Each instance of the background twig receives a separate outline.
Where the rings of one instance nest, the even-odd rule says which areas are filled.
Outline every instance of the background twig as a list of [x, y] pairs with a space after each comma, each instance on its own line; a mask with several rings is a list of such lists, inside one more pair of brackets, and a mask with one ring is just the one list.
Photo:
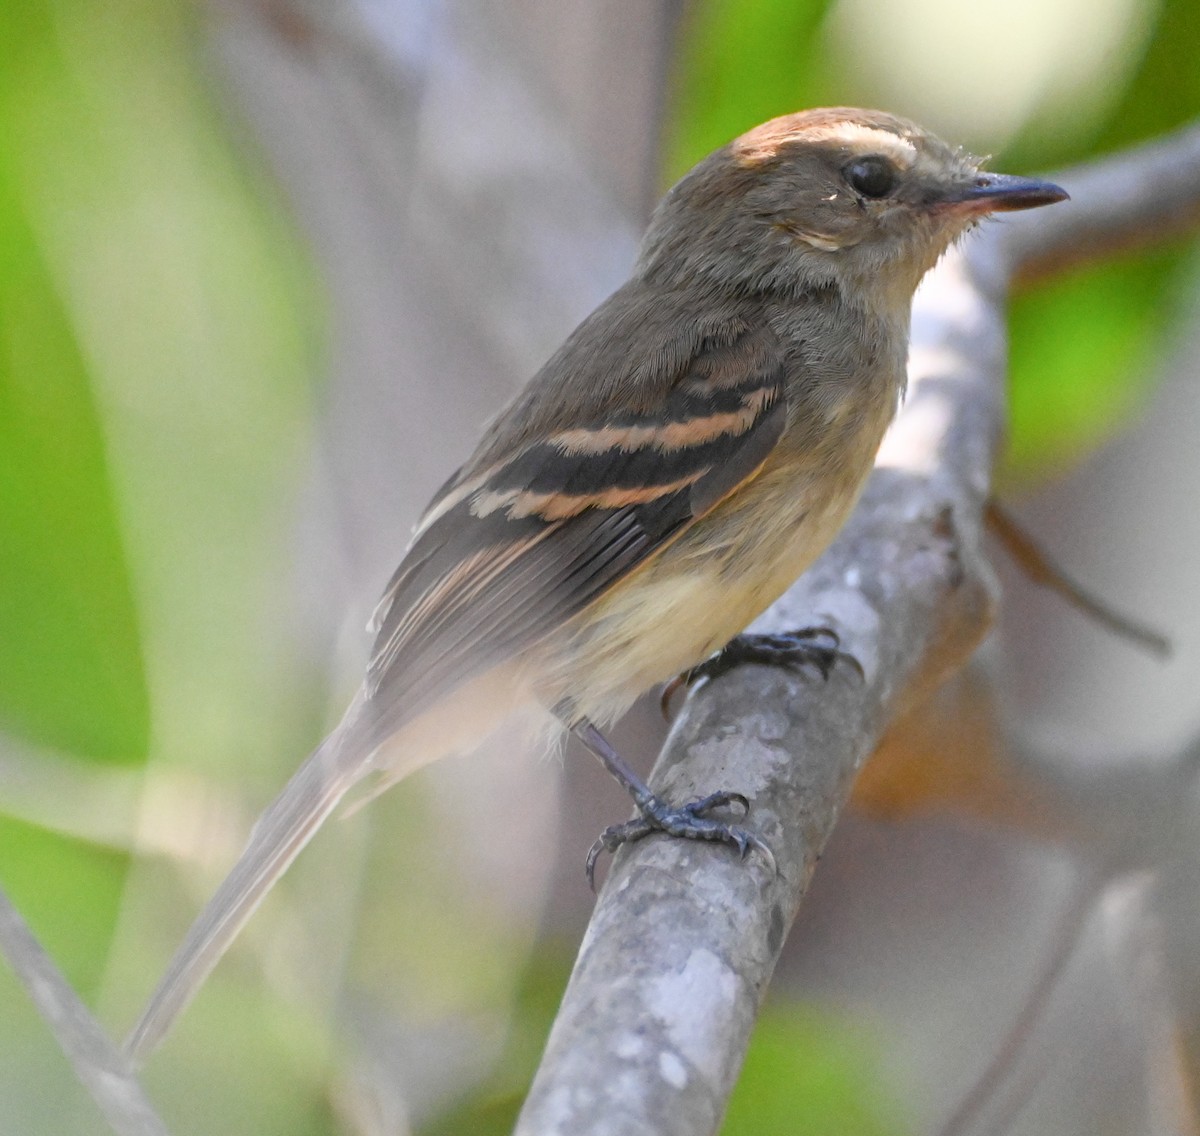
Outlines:
[[0, 890], [0, 949], [29, 994], [77, 1074], [118, 1136], [168, 1136], [167, 1130], [150, 1105], [132, 1071], [36, 939], [3, 890]]

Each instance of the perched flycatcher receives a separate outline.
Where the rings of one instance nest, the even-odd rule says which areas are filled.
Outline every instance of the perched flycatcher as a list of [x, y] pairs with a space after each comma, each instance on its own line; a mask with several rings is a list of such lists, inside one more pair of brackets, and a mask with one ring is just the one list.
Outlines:
[[1067, 195], [1046, 182], [981, 172], [977, 161], [909, 122], [875, 111], [836, 107], [769, 120], [708, 156], [669, 191], [654, 213], [630, 279], [582, 323], [489, 428], [474, 453], [433, 498], [378, 606], [365, 682], [339, 725], [302, 766], [256, 825], [245, 852], [189, 933], [127, 1044], [135, 1059], [150, 1052], [272, 885], [351, 786], [373, 772], [385, 785], [450, 752], [471, 748], [519, 707], [541, 706], [582, 739], [631, 791], [641, 820], [609, 831], [609, 844], [653, 829], [745, 847], [756, 839], [703, 813], [733, 793], [674, 808], [658, 798], [626, 768], [599, 731], [644, 691], [717, 652], [782, 592], [828, 544], [854, 506], [904, 387], [911, 302], [916, 285], [952, 241], [988, 213], [1046, 205]]

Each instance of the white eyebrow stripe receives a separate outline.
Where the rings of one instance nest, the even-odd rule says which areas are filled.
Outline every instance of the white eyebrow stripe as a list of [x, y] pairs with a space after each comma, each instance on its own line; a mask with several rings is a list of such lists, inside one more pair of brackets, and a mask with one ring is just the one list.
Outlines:
[[823, 144], [837, 147], [849, 153], [864, 155], [873, 153], [889, 158], [902, 170], [910, 169], [918, 159], [918, 148], [911, 139], [882, 128], [860, 123], [841, 121], [776, 133], [769, 129], [761, 128], [739, 138], [733, 144], [733, 152], [737, 161], [748, 166], [772, 159], [783, 146], [798, 142]]
[[857, 123], [838, 123], [809, 133], [810, 139], [833, 142], [862, 153], [873, 151], [892, 159], [903, 168], [909, 168], [917, 159], [917, 149], [912, 142], [891, 132]]

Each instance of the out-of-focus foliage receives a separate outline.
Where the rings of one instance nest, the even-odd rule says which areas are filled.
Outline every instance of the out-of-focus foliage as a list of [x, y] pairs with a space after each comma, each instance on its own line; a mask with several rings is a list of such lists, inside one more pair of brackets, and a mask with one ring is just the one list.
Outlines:
[[264, 991], [261, 984], [244, 979], [211, 984], [206, 998], [197, 1001], [182, 1024], [173, 1049], [187, 1060], [158, 1059], [144, 1072], [142, 1080], [173, 1135], [225, 1133], [295, 1136], [329, 1136], [340, 1131], [335, 1121], [328, 1088], [334, 1067], [326, 1024]]
[[829, 102], [823, 95], [835, 85], [819, 48], [821, 23], [832, 5], [831, 0], [699, 0], [688, 11], [675, 67], [677, 80], [663, 163], [666, 183], [673, 182], [704, 155], [756, 123], [782, 113]]
[[39, 936], [70, 983], [85, 997], [93, 995], [101, 979], [105, 961], [104, 951], [97, 949], [111, 932], [124, 882], [125, 857], [47, 831], [39, 827], [6, 818], [0, 822], [0, 866], [4, 887], [29, 923], [37, 928]]
[[754, 1136], [803, 1130], [839, 1136], [901, 1136], [909, 1129], [879, 1086], [877, 1072], [879, 1058], [860, 1030], [851, 1030], [839, 1019], [801, 1007], [778, 1004], [766, 1008], [760, 1018], [721, 1132], [723, 1136]]
[[[1012, 468], [1017, 477], [1028, 477], [1043, 466], [1058, 466], [1077, 458], [1123, 425], [1148, 393], [1155, 363], [1165, 345], [1161, 332], [1168, 326], [1179, 286], [1192, 280], [1181, 253], [1165, 250], [1088, 270], [1016, 300], [1012, 312], [1011, 366]], [[1200, 8], [1183, 0], [1166, 0], [1140, 63], [1106, 119], [1096, 130], [1069, 134], [1061, 122], [1048, 129], [1049, 110], [1031, 127], [1027, 140], [1015, 140], [1012, 159], [1023, 168], [1062, 164], [1124, 147], [1176, 127], [1200, 115], [1200, 74], [1195, 66], [1195, 48], [1200, 38]]]
[[[69, 794], [75, 767], [82, 788], [117, 763], [233, 761], [257, 744], [259, 757], [306, 745], [314, 717], [309, 666], [271, 667], [289, 646], [270, 596], [288, 563], [289, 509], [307, 443], [316, 308], [309, 268], [271, 185], [237, 147], [201, 73], [193, 10], [181, 0], [32, 0], [0, 7], [0, 767], [4, 786], [19, 788], [42, 752], [53, 754], [51, 782]], [[21, 815], [32, 794], [0, 798], [0, 880], [53, 957], [85, 996], [95, 998], [107, 976], [130, 861], [122, 848], [101, 848], [51, 829], [69, 828], [44, 795], [38, 810]], [[94, 1131], [100, 1121], [61, 1061], [47, 1056], [48, 1036], [5, 969], [0, 966], [0, 1127], [33, 1134]], [[315, 1085], [312, 1053], [247, 1032], [258, 1045], [257, 1061], [232, 1062], [217, 1101], [242, 1120], [220, 1130], [258, 1133], [328, 1131], [300, 1090]], [[88, 803], [71, 799], [61, 816], [86, 815]], [[168, 837], [187, 825], [161, 816]], [[136, 980], [147, 991], [153, 975], [145, 966]], [[119, 833], [122, 818], [105, 818], [105, 830]], [[137, 818], [123, 817], [128, 840]]]
[[1133, 418], [1152, 386], [1154, 364], [1170, 322], [1172, 301], [1179, 280], [1180, 254], [1174, 250], [1160, 250], [1131, 259], [1092, 266], [1038, 288], [1035, 293], [1017, 298], [1010, 312], [1011, 424], [1008, 459], [1013, 476], [1029, 477], [1045, 466], [1058, 466], [1083, 454]]
[[419, 1131], [422, 1136], [454, 1136], [468, 1132], [476, 1136], [504, 1136], [512, 1130], [541, 1055], [569, 974], [574, 951], [572, 945], [545, 943], [531, 961], [515, 994], [509, 1033], [504, 1046], [504, 1056], [485, 1083]]
[[[1086, 272], [1016, 301], [1014, 309], [1010, 475], [1023, 481], [1076, 459], [1121, 426], [1146, 395], [1180, 278], [1180, 256], [1160, 252]], [[890, 59], [891, 83], [861, 62], [852, 45], [828, 33], [821, 16], [836, 20], [838, 5], [780, 0], [700, 0], [690, 11], [675, 87], [665, 169], [673, 178], [702, 155], [763, 118], [812, 105], [879, 103], [898, 92], [919, 105], [923, 66], [910, 57]], [[1100, 62], [1081, 96], [1032, 99], [1021, 130], [1003, 139], [954, 139], [995, 151], [992, 167], [1017, 172], [1059, 166], [1127, 145], [1178, 126], [1200, 113], [1200, 74], [1193, 63], [1200, 30], [1200, 9], [1186, 0], [1168, 0], [1158, 10], [1146, 5], [1142, 19], [1152, 23], [1148, 37], [1127, 36], [1121, 51]], [[921, 4], [903, 17], [919, 24], [912, 39], [927, 38], [930, 51], [955, 50], [971, 56], [972, 44], [945, 45], [938, 27], [949, 19], [935, 4]], [[1013, 79], [1003, 68], [976, 78], [999, 98], [1009, 94]], [[1020, 33], [1028, 40], [1039, 35], [1035, 19]], [[888, 108], [906, 114], [909, 106], [888, 102]]]
[[37, 4], [6, 5], [0, 13], [0, 36], [7, 63], [0, 70], [0, 114], [13, 145], [0, 150], [0, 534], [0, 722], [7, 731], [76, 753], [103, 759], [142, 760], [147, 749], [148, 699], [126, 561], [104, 456], [104, 443], [78, 333], [33, 232], [17, 185], [32, 105], [61, 89], [64, 77], [53, 55], [51, 13]]

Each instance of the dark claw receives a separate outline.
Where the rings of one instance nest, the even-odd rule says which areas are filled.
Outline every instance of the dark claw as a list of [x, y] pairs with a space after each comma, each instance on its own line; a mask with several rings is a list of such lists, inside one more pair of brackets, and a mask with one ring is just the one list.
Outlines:
[[715, 678], [743, 664], [755, 663], [796, 669], [808, 665], [815, 667], [826, 682], [837, 660], [842, 659], [852, 666], [865, 681], [865, 674], [857, 659], [840, 649], [840, 636], [829, 627], [814, 626], [780, 634], [741, 634], [708, 659], [675, 678], [664, 687], [659, 704], [664, 718], [669, 720], [670, 701], [681, 686], [689, 687], [702, 678]]
[[599, 855], [606, 850], [613, 855], [621, 845], [639, 840], [656, 830], [645, 818], [639, 817], [623, 823], [611, 826], [602, 831], [590, 848], [585, 863], [585, 869], [590, 888], [595, 893], [594, 871]]
[[733, 639], [724, 649], [682, 676], [682, 681], [690, 684], [700, 678], [715, 678], [738, 666], [749, 663], [798, 668], [808, 665], [814, 667], [826, 682], [838, 659], [846, 661], [865, 679], [861, 664], [850, 654], [840, 649], [840, 638], [834, 630], [826, 627], [811, 627], [784, 634], [744, 634]]
[[775, 858], [768, 845], [753, 833], [747, 833], [748, 839], [747, 847], [741, 852], [744, 859], [750, 850], [757, 851], [764, 860], [773, 876], [778, 874], [778, 867]]
[[645, 805], [641, 815], [631, 820], [605, 829], [589, 849], [585, 864], [588, 881], [594, 892], [594, 869], [599, 856], [604, 850], [614, 854], [621, 845], [639, 840], [655, 832], [662, 832], [679, 838], [723, 842], [733, 845], [743, 860], [752, 848], [760, 853], [773, 872], [777, 871], [776, 862], [768, 846], [758, 837], [745, 829], [707, 818], [701, 814], [713, 809], [734, 804], [741, 806], [744, 816], [749, 810], [749, 800], [739, 792], [721, 791], [676, 808], [653, 796]]
[[704, 813], [716, 808], [736, 804], [740, 806], [744, 817], [750, 810], [750, 801], [743, 793], [728, 791], [718, 791], [699, 800], [692, 802], [674, 811], [683, 812], [698, 818]]

